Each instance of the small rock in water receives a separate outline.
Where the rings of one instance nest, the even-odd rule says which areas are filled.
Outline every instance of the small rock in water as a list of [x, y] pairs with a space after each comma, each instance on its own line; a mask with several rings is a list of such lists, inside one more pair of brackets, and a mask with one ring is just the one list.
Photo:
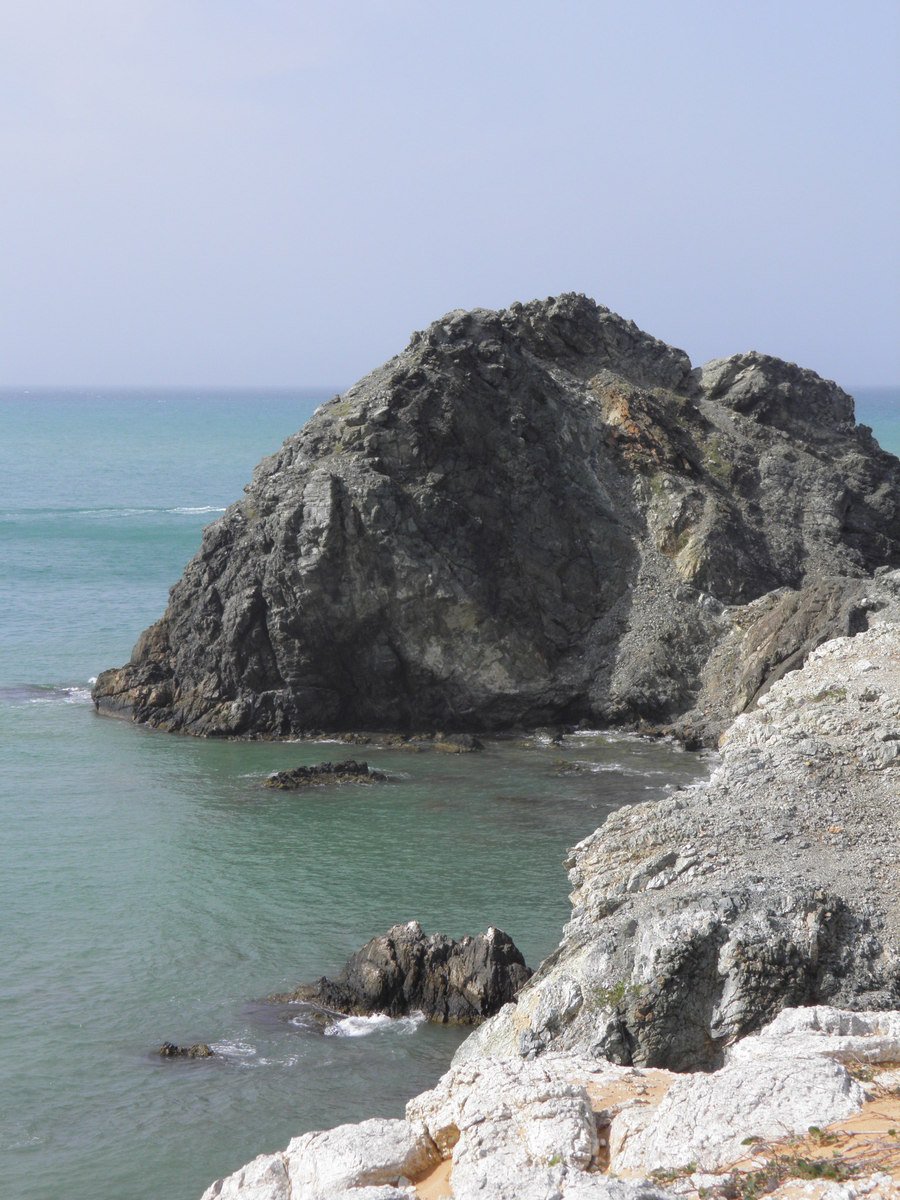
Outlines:
[[186, 1047], [182, 1047], [170, 1042], [165, 1042], [159, 1048], [157, 1052], [160, 1057], [167, 1058], [189, 1058], [193, 1059], [213, 1057], [215, 1053], [207, 1043], [196, 1043]]
[[483, 750], [483, 744], [478, 738], [470, 734], [453, 734], [447, 735], [439, 733], [434, 736], [433, 749], [440, 753], [468, 753]]
[[272, 789], [291, 790], [328, 784], [353, 783], [368, 783], [385, 780], [386, 776], [383, 772], [369, 768], [367, 762], [358, 762], [354, 760], [347, 760], [337, 763], [325, 762], [310, 766], [302, 766], [286, 771], [273, 773], [265, 780], [265, 786]]
[[372, 939], [349, 959], [335, 981], [325, 978], [297, 987], [293, 993], [270, 997], [273, 1002], [301, 1002], [349, 1015], [385, 1014], [395, 1018], [420, 1010], [431, 1022], [475, 1025], [511, 1001], [532, 973], [510, 937], [494, 927], [474, 937], [466, 936], [458, 941], [441, 934], [425, 935], [418, 922], [413, 921], [393, 927], [384, 935]]

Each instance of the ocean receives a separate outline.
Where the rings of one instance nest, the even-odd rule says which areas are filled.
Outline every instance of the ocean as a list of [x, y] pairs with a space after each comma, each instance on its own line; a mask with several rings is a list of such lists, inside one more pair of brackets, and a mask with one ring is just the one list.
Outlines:
[[[137, 635], [164, 610], [167, 592], [197, 547], [202, 528], [239, 495], [256, 461], [302, 424], [330, 391], [0, 391], [0, 781], [0, 982], [0, 1180], [9, 1200], [195, 1200], [213, 1179], [304, 1131], [375, 1115], [399, 1115], [407, 1097], [437, 1081], [464, 1033], [407, 1020], [348, 1022], [326, 1037], [294, 1008], [262, 1004], [259, 998], [337, 969], [353, 950], [394, 923], [411, 919], [456, 936], [495, 924], [512, 935], [533, 966], [555, 946], [568, 913], [563, 853], [619, 806], [656, 797], [707, 772], [708, 762], [669, 746], [614, 734], [586, 734], [565, 746], [494, 741], [477, 757], [366, 750], [367, 760], [390, 774], [387, 784], [294, 794], [263, 789], [267, 772], [344, 754], [340, 746], [206, 741], [156, 733], [95, 715], [89, 700], [89, 681], [103, 668], [126, 661]], [[894, 452], [900, 451], [900, 389], [857, 392], [859, 414]], [[210, 1060], [172, 1063], [153, 1054], [161, 1042], [209, 1041], [218, 1053]], [[577, 759], [580, 772], [560, 772]]]

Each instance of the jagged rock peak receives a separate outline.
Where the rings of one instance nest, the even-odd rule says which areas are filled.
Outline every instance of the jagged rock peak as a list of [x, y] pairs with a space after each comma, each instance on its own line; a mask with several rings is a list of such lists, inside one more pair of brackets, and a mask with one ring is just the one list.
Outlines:
[[809, 616], [767, 659], [747, 703], [765, 682], [771, 659], [794, 662], [821, 639], [866, 628], [866, 612], [882, 604], [858, 582], [880, 565], [900, 565], [900, 464], [852, 422], [851, 398], [813, 373], [760, 355], [744, 355], [694, 371], [688, 357], [583, 296], [569, 294], [498, 311], [453, 312], [414, 337], [406, 350], [318, 410], [308, 424], [258, 466], [244, 497], [207, 529], [162, 618], [141, 637], [127, 665], [100, 675], [93, 695], [99, 710], [194, 734], [282, 736], [312, 729], [481, 730], [564, 721], [674, 721], [704, 697], [698, 720], [706, 730], [734, 712], [730, 669], [711, 681], [707, 667], [724, 638], [733, 650], [760, 612], [740, 608], [782, 588], [798, 589], [831, 577], [828, 604], [794, 604]]
[[435, 1023], [477, 1024], [512, 1000], [532, 973], [508, 934], [491, 926], [486, 932], [456, 940], [442, 934], [425, 935], [418, 921], [394, 926], [385, 934], [374, 938], [349, 958], [335, 981], [323, 977], [311, 984], [302, 984], [289, 994], [271, 998], [276, 1001], [301, 1002], [333, 1012], [363, 1015], [382, 1013], [395, 1018], [418, 1011]]
[[854, 400], [834, 382], [825, 380], [812, 371], [759, 352], [751, 352], [711, 361], [703, 366], [700, 373], [701, 387], [706, 398], [726, 405], [737, 412], [785, 429], [802, 423], [808, 436], [816, 438], [822, 435], [851, 432], [855, 422]]
[[[542, 301], [518, 302], [503, 310], [453, 310], [421, 332], [413, 334], [406, 353], [487, 343], [496, 338], [501, 344], [513, 342], [524, 351], [593, 374], [607, 368], [639, 385], [696, 391], [689, 356], [641, 330], [632, 320], [625, 319], [581, 293], [565, 293]], [[490, 355], [490, 345], [480, 351]]]

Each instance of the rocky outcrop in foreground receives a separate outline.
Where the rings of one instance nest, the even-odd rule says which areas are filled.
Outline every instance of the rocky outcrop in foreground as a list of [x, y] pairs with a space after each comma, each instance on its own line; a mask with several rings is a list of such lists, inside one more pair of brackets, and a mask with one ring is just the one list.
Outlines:
[[270, 999], [279, 1002], [300, 1002], [333, 1012], [355, 1015], [383, 1013], [393, 1018], [421, 1011], [431, 1022], [473, 1025], [496, 1013], [503, 1005], [511, 1001], [532, 974], [510, 936], [492, 927], [484, 933], [455, 940], [441, 934], [425, 935], [419, 923], [414, 921], [393, 927], [384, 935], [372, 939], [349, 959], [336, 980], [321, 979]]
[[[771, 1026], [730, 1050], [725, 1065], [715, 1074], [677, 1075], [667, 1071], [624, 1067], [573, 1054], [552, 1053], [537, 1061], [483, 1058], [452, 1069], [434, 1089], [410, 1100], [403, 1120], [373, 1120], [295, 1138], [283, 1152], [262, 1156], [206, 1191], [202, 1200], [408, 1200], [424, 1195], [487, 1200], [662, 1200], [675, 1196], [721, 1200], [763, 1195], [821, 1197], [825, 1200], [897, 1200], [900, 1158], [890, 1126], [900, 1112], [900, 1072], [883, 1066], [900, 1060], [900, 1013], [850, 1013], [828, 1008], [787, 1009]], [[831, 1191], [807, 1183], [800, 1193], [791, 1180], [847, 1181]]]
[[259, 465], [244, 497], [207, 529], [161, 620], [142, 635], [127, 666], [100, 674], [93, 692], [98, 710], [193, 734], [281, 736], [319, 729], [497, 729], [557, 722], [687, 722], [689, 736], [708, 740], [820, 640], [862, 630], [881, 601], [866, 577], [880, 565], [900, 566], [900, 463], [854, 423], [853, 399], [812, 372], [757, 353], [737, 355], [695, 370], [685, 355], [582, 296], [568, 295], [498, 311], [454, 312], [415, 336], [404, 352], [320, 409], [305, 428]]
[[618, 1062], [683, 1070], [719, 1066], [725, 1047], [770, 1020], [785, 1006], [823, 1003], [855, 1008], [900, 1008], [900, 624], [884, 623], [851, 639], [837, 639], [815, 650], [804, 667], [773, 685], [754, 712], [737, 718], [722, 745], [722, 762], [709, 780], [658, 802], [619, 810], [572, 851], [569, 862], [573, 912], [560, 946], [511, 1005], [463, 1044], [457, 1059], [495, 1053], [533, 1055], [574, 1049]]

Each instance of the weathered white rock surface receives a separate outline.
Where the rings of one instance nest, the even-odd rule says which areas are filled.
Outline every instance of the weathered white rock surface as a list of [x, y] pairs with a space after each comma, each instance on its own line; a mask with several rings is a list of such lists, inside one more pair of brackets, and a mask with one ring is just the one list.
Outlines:
[[793, 1057], [816, 1055], [849, 1064], [900, 1063], [900, 1011], [856, 1012], [821, 1006], [784, 1009], [771, 1023], [758, 1033], [743, 1039], [727, 1050], [726, 1059], [729, 1064], [746, 1062], [755, 1058], [769, 1058], [774, 1054]]
[[574, 1050], [622, 1062], [685, 1069], [721, 1064], [726, 1045], [758, 1029], [786, 1006], [824, 1003], [855, 1009], [900, 1008], [900, 626], [886, 621], [852, 638], [836, 639], [815, 650], [804, 667], [774, 684], [754, 712], [738, 717], [723, 743], [721, 764], [708, 783], [685, 789], [662, 801], [619, 810], [573, 850], [569, 859], [573, 912], [562, 942], [516, 999], [463, 1044], [454, 1061], [490, 1054], [538, 1055], [549, 1050]]
[[212, 1185], [204, 1194], [203, 1200], [229, 1200], [233, 1196], [245, 1200], [332, 1200], [351, 1189], [354, 1200], [389, 1200], [409, 1194], [410, 1178], [421, 1176], [441, 1161], [441, 1155], [422, 1123], [408, 1121], [375, 1119], [356, 1124], [339, 1126], [327, 1131], [308, 1133], [292, 1140], [284, 1152], [260, 1157], [237, 1173]]
[[[206, 1191], [203, 1200], [390, 1200], [416, 1195], [414, 1185], [443, 1159], [452, 1158], [452, 1187], [455, 1200], [651, 1200], [695, 1192], [690, 1181], [663, 1187], [651, 1179], [653, 1171], [717, 1172], [748, 1156], [747, 1137], [767, 1142], [806, 1133], [810, 1126], [824, 1127], [860, 1111], [867, 1099], [866, 1086], [851, 1077], [843, 1062], [874, 1063], [900, 1061], [900, 1013], [857, 1013], [820, 1007], [788, 1010], [762, 1032], [730, 1049], [726, 1064], [718, 1072], [686, 1074], [622, 1066], [575, 1054], [549, 1053], [535, 1060], [483, 1058], [452, 1067], [435, 1088], [408, 1102], [405, 1120], [364, 1122], [295, 1138], [282, 1154], [264, 1156]], [[866, 1180], [854, 1180], [833, 1195], [836, 1200], [866, 1195]], [[872, 1196], [889, 1195], [887, 1180]]]
[[768, 1056], [739, 1060], [708, 1076], [686, 1075], [674, 1083], [656, 1109], [629, 1108], [613, 1121], [610, 1142], [611, 1168], [614, 1172], [629, 1171], [649, 1172], [694, 1167], [710, 1172], [734, 1162], [746, 1154], [746, 1138], [753, 1137], [768, 1141], [805, 1133], [812, 1126], [823, 1127], [859, 1111], [865, 1101], [865, 1092], [844, 1067], [823, 1057], [783, 1057], [773, 1048]]
[[292, 1200], [285, 1155], [280, 1153], [259, 1156], [230, 1176], [215, 1182], [203, 1193], [203, 1200]]
[[539, 1063], [488, 1059], [451, 1070], [432, 1091], [415, 1098], [407, 1107], [407, 1119], [422, 1121], [444, 1155], [453, 1153], [453, 1191], [460, 1196], [482, 1194], [515, 1200], [546, 1197], [550, 1188], [562, 1195], [566, 1178], [588, 1171], [597, 1160], [599, 1147], [595, 1117], [586, 1087], [587, 1080], [617, 1080], [628, 1071], [613, 1066], [588, 1063], [575, 1057], [551, 1055]]

